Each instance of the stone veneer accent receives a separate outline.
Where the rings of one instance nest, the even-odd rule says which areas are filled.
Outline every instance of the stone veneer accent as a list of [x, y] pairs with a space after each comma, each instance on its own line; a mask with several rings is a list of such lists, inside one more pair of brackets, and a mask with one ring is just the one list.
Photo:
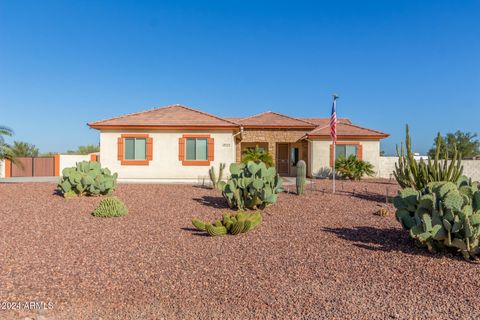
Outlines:
[[308, 130], [288, 129], [244, 129], [240, 139], [237, 135], [236, 144], [236, 161], [240, 163], [242, 150], [241, 145], [243, 143], [268, 143], [268, 151], [272, 156], [275, 162], [276, 160], [276, 143], [294, 143], [298, 142], [302, 144], [302, 151], [300, 155], [300, 160], [304, 160], [308, 166], [308, 141], [299, 139], [305, 136]]

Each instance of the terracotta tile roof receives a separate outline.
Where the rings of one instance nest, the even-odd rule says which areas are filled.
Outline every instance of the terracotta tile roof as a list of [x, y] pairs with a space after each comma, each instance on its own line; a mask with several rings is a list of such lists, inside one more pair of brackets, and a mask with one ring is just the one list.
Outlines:
[[176, 104], [164, 107], [156, 108], [149, 110], [98, 121], [87, 124], [93, 128], [124, 127], [137, 127], [141, 126], [150, 127], [238, 127], [238, 124], [228, 120], [197, 110], [181, 105]]
[[[296, 118], [298, 119], [312, 123], [313, 123], [319, 126], [328, 125], [330, 121], [330, 118]], [[352, 123], [350, 119], [346, 118], [338, 118], [337, 120], [340, 124], [340, 122], [345, 123]]]
[[[348, 123], [339, 122], [337, 125], [337, 136], [341, 138], [342, 137], [358, 137], [385, 138], [389, 136], [389, 134], [375, 130], [362, 127], [354, 124]], [[330, 135], [330, 128], [328, 124], [317, 128], [307, 133], [307, 137], [324, 137], [322, 136], [329, 137]]]
[[293, 128], [312, 128], [316, 127], [316, 124], [303, 120], [291, 117], [273, 112], [270, 111], [244, 118], [228, 118], [233, 121], [245, 127], [280, 128], [284, 127]]

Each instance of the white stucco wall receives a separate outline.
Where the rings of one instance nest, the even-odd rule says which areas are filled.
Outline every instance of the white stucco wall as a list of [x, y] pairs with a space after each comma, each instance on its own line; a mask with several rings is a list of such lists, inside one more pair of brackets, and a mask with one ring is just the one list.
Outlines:
[[[393, 178], [393, 174], [392, 174], [395, 169], [395, 165], [398, 161], [398, 157], [380, 157], [380, 170], [377, 177], [386, 178]], [[464, 168], [463, 175], [471, 178], [475, 181], [480, 181], [480, 160], [462, 160], [462, 164]]]
[[4, 160], [0, 160], [0, 178], [5, 178], [5, 168], [6, 170], [5, 162]]
[[60, 171], [60, 175], [61, 175], [64, 168], [71, 167], [75, 167], [77, 162], [85, 161], [89, 161], [90, 159], [90, 155], [60, 155], [60, 163], [59, 167]]
[[[330, 150], [331, 140], [312, 140], [309, 141], [310, 153], [309, 157], [311, 165], [310, 168], [310, 175], [317, 177], [326, 177], [331, 173], [330, 162]], [[379, 172], [380, 160], [380, 141], [367, 140], [351, 139], [349, 140], [337, 140], [340, 142], [360, 142], [362, 146], [362, 159], [371, 163], [374, 167], [375, 172]]]
[[[211, 166], [215, 166], [218, 175], [218, 168], [220, 163], [225, 163], [227, 167], [224, 177], [227, 174], [229, 165], [235, 161], [235, 143], [232, 131], [221, 131], [209, 130], [201, 131], [197, 130], [181, 131], [177, 130], [147, 131], [140, 131], [102, 131], [100, 134], [100, 160], [102, 167], [107, 167], [113, 172], [118, 172], [120, 181], [143, 181], [147, 180], [154, 181], [197, 181], [203, 177], [208, 177], [208, 170]], [[117, 138], [126, 133], [148, 133], [153, 140], [153, 158], [148, 165], [122, 165], [118, 159]], [[178, 159], [179, 149], [179, 139], [184, 134], [210, 134], [214, 141], [214, 159], [209, 166], [183, 166], [181, 161]]]

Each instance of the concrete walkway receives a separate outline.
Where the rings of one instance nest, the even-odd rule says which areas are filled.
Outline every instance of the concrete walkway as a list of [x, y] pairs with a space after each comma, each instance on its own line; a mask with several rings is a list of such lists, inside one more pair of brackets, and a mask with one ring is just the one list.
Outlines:
[[33, 183], [31, 182], [43, 183], [48, 182], [57, 183], [59, 179], [59, 177], [11, 177], [7, 178], [0, 178], [0, 183]]

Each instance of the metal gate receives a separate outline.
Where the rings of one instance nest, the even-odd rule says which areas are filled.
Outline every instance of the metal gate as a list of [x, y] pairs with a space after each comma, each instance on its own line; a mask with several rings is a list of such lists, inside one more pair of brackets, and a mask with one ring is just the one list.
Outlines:
[[16, 163], [11, 163], [11, 177], [21, 177], [44, 176], [55, 176], [55, 161], [53, 157], [38, 157], [34, 158], [30, 157], [16, 157]]

